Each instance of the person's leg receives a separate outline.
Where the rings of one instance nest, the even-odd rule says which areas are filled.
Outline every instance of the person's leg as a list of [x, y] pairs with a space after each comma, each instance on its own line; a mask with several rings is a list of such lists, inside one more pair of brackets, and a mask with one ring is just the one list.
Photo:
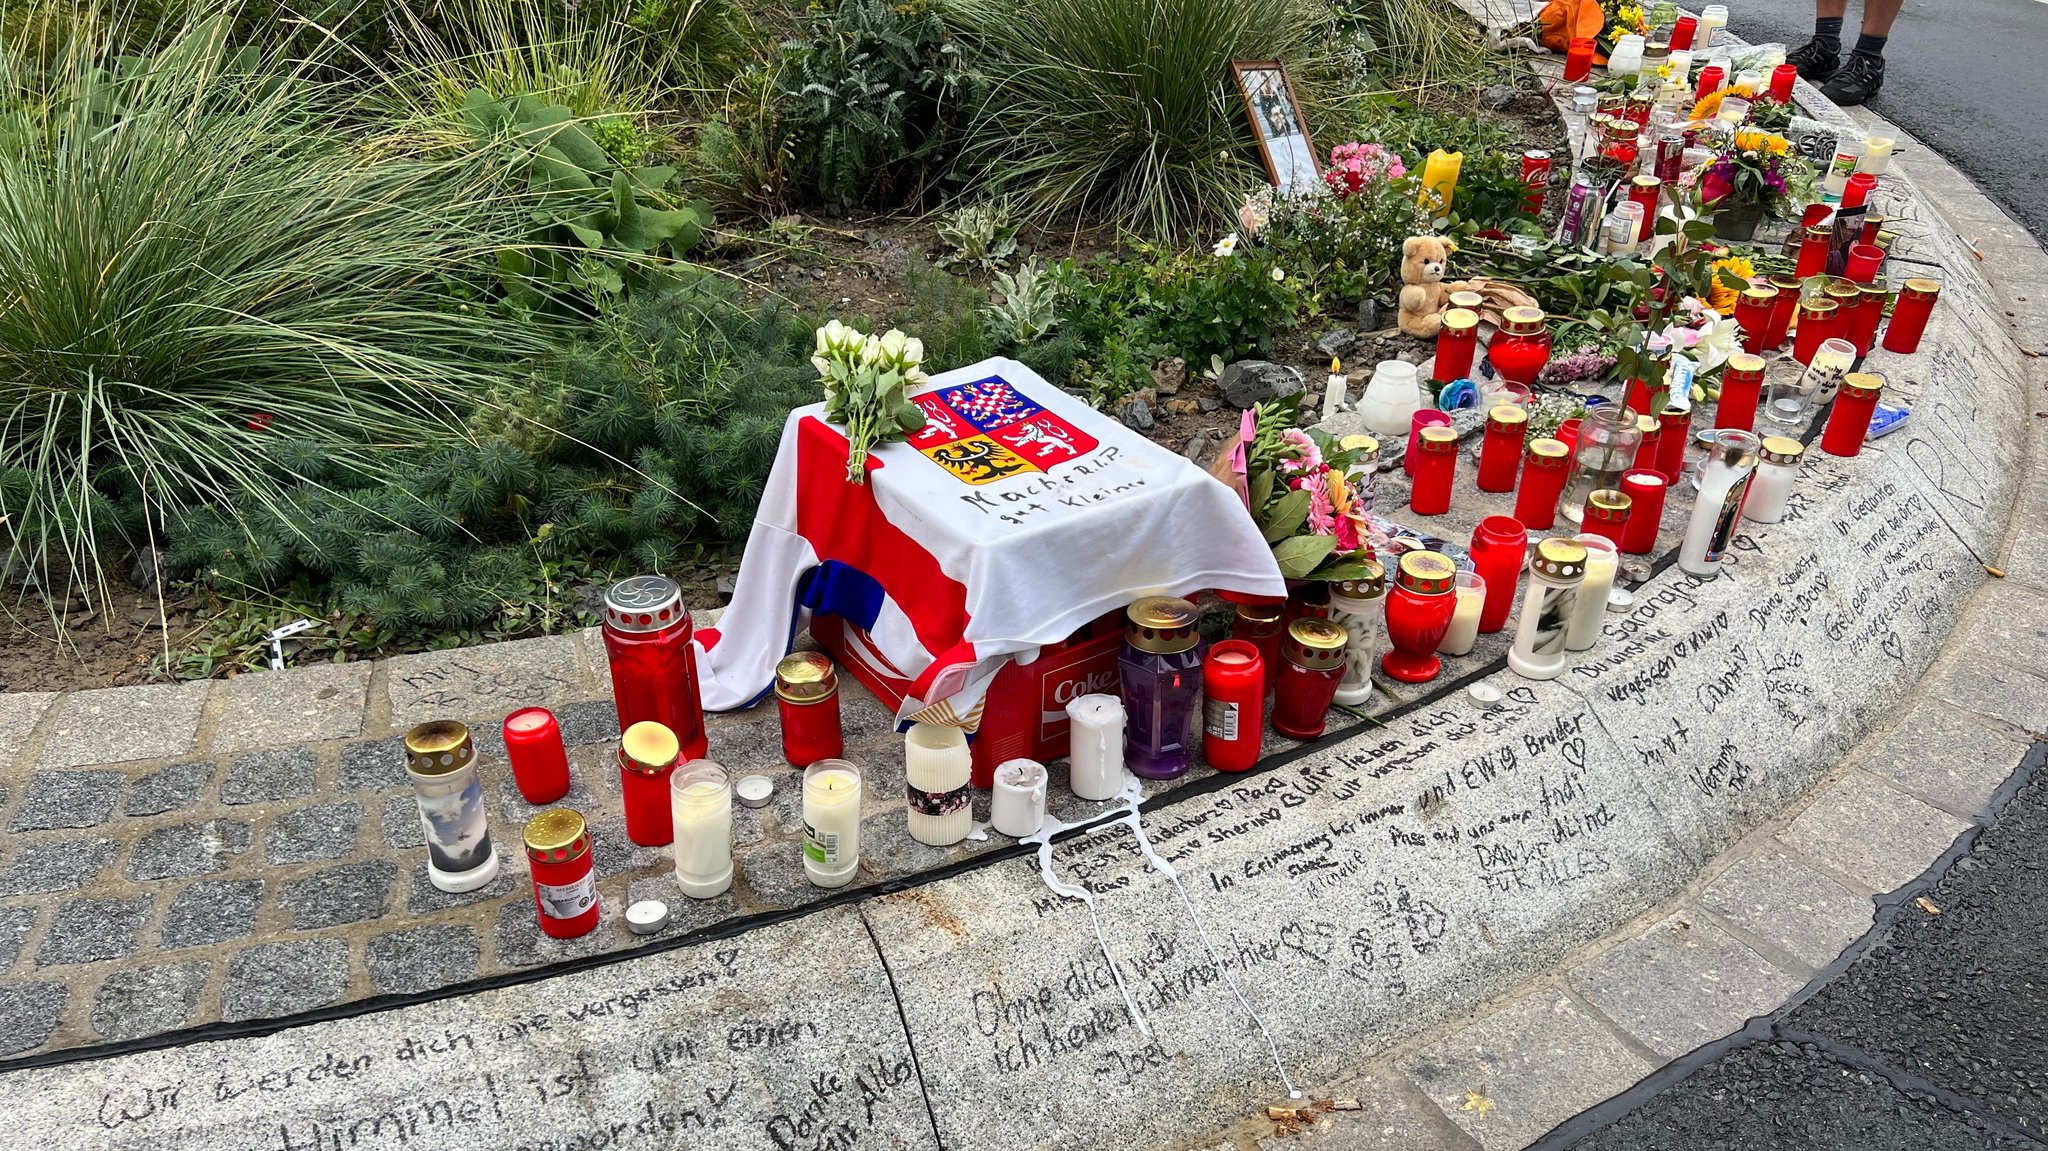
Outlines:
[[[1787, 53], [1787, 62], [1796, 66], [1800, 75], [1811, 82], [1818, 83], [1832, 75], [1840, 65], [1840, 40], [1848, 0], [1816, 0], [1815, 32], [1809, 43]], [[1889, 0], [1896, 11], [1897, 0]]]
[[1892, 26], [1902, 6], [1902, 0], [1865, 0], [1861, 32], [1849, 57], [1823, 87], [1823, 94], [1840, 105], [1862, 104], [1878, 92], [1883, 82], [1884, 68], [1883, 52]]

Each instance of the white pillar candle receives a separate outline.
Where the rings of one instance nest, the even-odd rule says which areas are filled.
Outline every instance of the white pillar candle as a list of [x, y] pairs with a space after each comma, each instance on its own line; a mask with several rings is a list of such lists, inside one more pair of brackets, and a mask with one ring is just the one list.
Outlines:
[[1567, 650], [1580, 651], [1590, 649], [1598, 638], [1609, 595], [1619, 569], [1618, 550], [1611, 539], [1591, 533], [1584, 533], [1571, 538], [1587, 550], [1587, 560], [1565, 646]]
[[703, 900], [723, 893], [730, 889], [733, 872], [732, 845], [732, 794], [728, 774], [722, 766], [709, 760], [698, 760], [677, 768], [671, 776], [674, 866], [678, 884], [686, 895]]
[[1347, 393], [1348, 381], [1342, 373], [1339, 359], [1333, 357], [1322, 405], [1322, 419], [1328, 420], [1343, 410], [1347, 406], [1345, 402]]
[[1867, 138], [1864, 154], [1856, 163], [1856, 171], [1874, 175], [1884, 175], [1888, 170], [1895, 145], [1894, 137], [1871, 136]]
[[824, 759], [805, 768], [802, 815], [804, 824], [804, 866], [807, 878], [815, 886], [833, 888], [847, 885], [858, 867], [862, 787], [861, 773], [855, 765], [843, 759]]
[[1113, 798], [1124, 789], [1126, 778], [1123, 757], [1125, 714], [1120, 698], [1107, 694], [1088, 694], [1076, 698], [1066, 706], [1070, 722], [1070, 786], [1076, 796], [1085, 800], [1101, 801]]
[[1042, 765], [1030, 759], [1014, 759], [999, 765], [995, 773], [991, 805], [991, 826], [1000, 833], [1018, 838], [1036, 834], [1045, 818], [1048, 774]]
[[947, 846], [963, 840], [971, 829], [971, 753], [961, 728], [918, 722], [905, 733], [908, 828], [913, 839], [932, 846]]
[[1436, 650], [1445, 655], [1463, 655], [1469, 653], [1475, 644], [1485, 596], [1485, 581], [1476, 572], [1459, 572], [1454, 586], [1455, 604], [1451, 625]]

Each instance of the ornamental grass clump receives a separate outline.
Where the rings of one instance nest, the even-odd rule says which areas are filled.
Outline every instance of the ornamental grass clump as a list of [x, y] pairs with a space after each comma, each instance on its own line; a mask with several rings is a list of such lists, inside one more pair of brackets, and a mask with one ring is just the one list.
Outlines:
[[145, 542], [167, 518], [191, 507], [273, 495], [290, 471], [270, 450], [283, 437], [322, 442], [339, 468], [364, 465], [372, 444], [419, 445], [444, 432], [451, 414], [492, 381], [502, 360], [540, 346], [534, 329], [455, 302], [448, 289], [466, 270], [487, 268], [518, 232], [518, 209], [472, 193], [481, 182], [467, 164], [414, 161], [337, 132], [350, 104], [320, 79], [316, 62], [293, 62], [231, 47], [225, 17], [194, 22], [171, 34], [150, 58], [117, 58], [83, 17], [72, 40], [31, 66], [25, 44], [0, 50], [0, 511], [12, 544], [10, 578], [48, 584], [53, 602], [106, 590], [101, 568], [112, 549]]

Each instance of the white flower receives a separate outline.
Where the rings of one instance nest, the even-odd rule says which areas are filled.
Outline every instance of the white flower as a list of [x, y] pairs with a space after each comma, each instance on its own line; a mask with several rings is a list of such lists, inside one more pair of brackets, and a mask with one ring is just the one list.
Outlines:
[[902, 353], [902, 359], [906, 366], [913, 367], [921, 363], [924, 355], [924, 350], [921, 340], [916, 338], [909, 338], [905, 343]]
[[1219, 257], [1229, 257], [1233, 255], [1239, 239], [1237, 232], [1231, 232], [1224, 237], [1214, 246], [1213, 255]]
[[1284, 281], [1285, 275], [1284, 271], [1280, 267], [1276, 266], [1270, 271], [1270, 276], [1273, 281], [1277, 283]]
[[1694, 350], [1699, 362], [1699, 370], [1703, 372], [1710, 371], [1726, 362], [1738, 348], [1739, 326], [1732, 317], [1726, 317], [1715, 314], [1698, 332]]
[[908, 338], [901, 330], [891, 329], [880, 338], [879, 343], [884, 356], [890, 363], [900, 363], [905, 353]]
[[831, 364], [823, 355], [815, 355], [811, 357], [811, 361], [821, 377], [829, 377]]
[[873, 335], [867, 335], [861, 343], [858, 353], [858, 361], [861, 365], [870, 366], [878, 364], [883, 358], [883, 346], [881, 338]]

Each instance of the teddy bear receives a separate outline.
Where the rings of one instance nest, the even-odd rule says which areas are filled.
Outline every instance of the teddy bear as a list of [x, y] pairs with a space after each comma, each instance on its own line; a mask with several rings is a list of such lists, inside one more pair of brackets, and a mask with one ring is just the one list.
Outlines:
[[1401, 269], [1402, 286], [1398, 296], [1398, 327], [1407, 335], [1426, 338], [1435, 336], [1440, 329], [1448, 295], [1452, 288], [1444, 283], [1451, 249], [1449, 242], [1437, 236], [1411, 236], [1403, 242]]

